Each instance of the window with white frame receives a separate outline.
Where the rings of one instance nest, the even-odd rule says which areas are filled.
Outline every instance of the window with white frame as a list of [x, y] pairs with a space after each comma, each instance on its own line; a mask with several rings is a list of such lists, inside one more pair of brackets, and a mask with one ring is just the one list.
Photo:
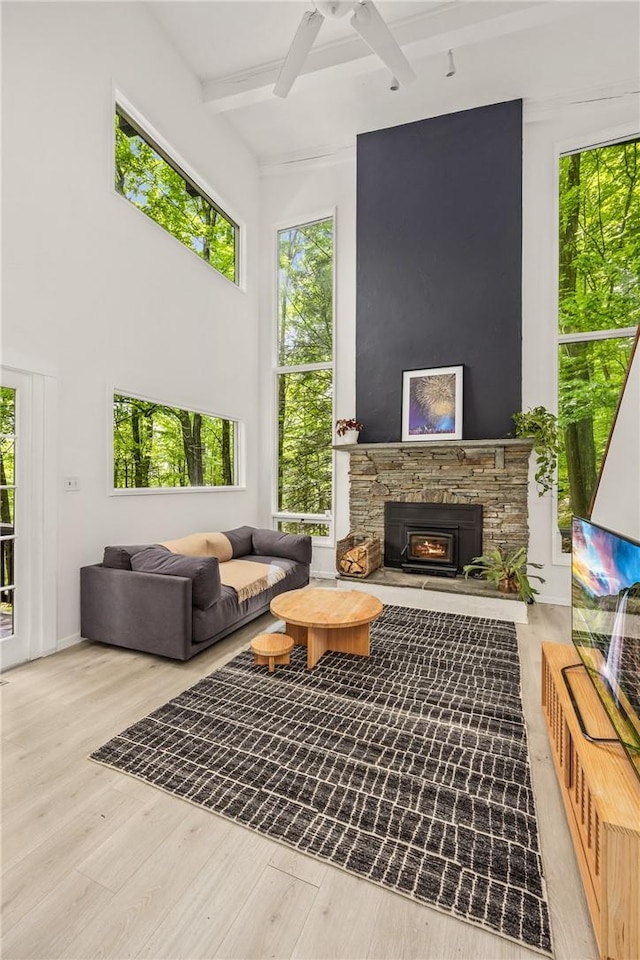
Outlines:
[[587, 517], [597, 478], [629, 363], [633, 341], [640, 318], [640, 140], [634, 139], [570, 153], [560, 158], [559, 183], [559, 252], [558, 407], [561, 440], [558, 473], [557, 520], [565, 553], [570, 550], [571, 514]]
[[237, 284], [239, 280], [239, 227], [206, 192], [120, 105], [116, 104], [115, 117], [115, 187], [118, 192], [149, 217], [228, 279]]
[[229, 487], [237, 484], [237, 441], [238, 421], [171, 406], [135, 396], [113, 393], [113, 485], [116, 490]]
[[282, 532], [307, 533], [316, 538], [330, 538], [332, 533], [333, 471], [333, 403], [334, 357], [333, 350], [334, 218], [327, 218], [278, 231], [277, 333], [275, 382], [277, 430], [275, 524]]

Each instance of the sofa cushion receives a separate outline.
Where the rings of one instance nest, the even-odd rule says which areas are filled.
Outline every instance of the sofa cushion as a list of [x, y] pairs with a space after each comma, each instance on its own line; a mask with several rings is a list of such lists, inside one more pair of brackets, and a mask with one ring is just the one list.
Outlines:
[[233, 555], [232, 545], [226, 535], [218, 532], [208, 532], [204, 533], [194, 533], [178, 539], [160, 542], [165, 547], [173, 553], [191, 557], [216, 557], [221, 563], [231, 559]]
[[233, 552], [233, 559], [251, 554], [253, 549], [252, 538], [253, 527], [247, 526], [242, 526], [223, 533], [229, 540], [232, 546]]
[[253, 548], [255, 554], [265, 556], [273, 556], [286, 558], [306, 564], [310, 564], [312, 551], [311, 544], [311, 537], [307, 535], [300, 535], [288, 534], [273, 530], [263, 529], [254, 529], [252, 534]]
[[105, 547], [102, 564], [106, 567], [125, 570], [131, 570], [131, 556], [136, 553], [148, 548], [150, 544], [142, 545], [113, 545]]
[[131, 568], [135, 571], [187, 578], [192, 579], [192, 601], [194, 606], [204, 610], [208, 609], [219, 599], [221, 592], [221, 585], [218, 559], [213, 557], [194, 557], [175, 554], [161, 547], [149, 547], [131, 556]]
[[283, 592], [303, 587], [309, 582], [308, 567], [286, 559], [259, 558], [252, 556], [252, 562], [278, 565], [285, 573], [285, 577], [261, 593], [240, 604], [235, 590], [228, 586], [222, 585], [221, 599], [207, 610], [193, 609], [193, 643], [198, 645], [219, 634], [226, 635], [262, 613], [268, 611], [271, 598]]

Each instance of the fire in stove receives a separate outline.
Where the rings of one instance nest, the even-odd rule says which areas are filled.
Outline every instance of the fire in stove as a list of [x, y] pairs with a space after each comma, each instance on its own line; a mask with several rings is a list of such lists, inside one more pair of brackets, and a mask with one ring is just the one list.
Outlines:
[[415, 535], [411, 535], [408, 553], [409, 557], [420, 560], [440, 560], [449, 558], [449, 545], [446, 538]]
[[446, 532], [441, 530], [433, 531], [423, 529], [419, 530], [406, 530], [406, 540], [402, 555], [403, 559], [402, 568], [411, 572], [425, 572], [444, 574], [455, 576], [457, 561], [457, 531]]

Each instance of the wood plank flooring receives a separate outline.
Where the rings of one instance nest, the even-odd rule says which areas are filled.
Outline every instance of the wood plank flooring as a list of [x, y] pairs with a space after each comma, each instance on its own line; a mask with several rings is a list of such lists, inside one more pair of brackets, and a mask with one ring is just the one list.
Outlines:
[[[233, 656], [273, 621], [267, 614], [185, 665], [119, 649], [84, 643], [6, 673], [0, 693], [2, 704], [2, 957], [6, 960], [117, 958], [188, 960], [199, 958], [379, 958], [421, 960], [533, 960], [538, 954], [302, 855], [131, 778], [86, 760], [90, 751]], [[543, 640], [569, 641], [569, 610], [538, 604], [530, 609], [530, 623], [517, 626], [522, 664], [522, 689], [557, 960], [596, 960], [597, 953], [539, 708], [540, 645]]]

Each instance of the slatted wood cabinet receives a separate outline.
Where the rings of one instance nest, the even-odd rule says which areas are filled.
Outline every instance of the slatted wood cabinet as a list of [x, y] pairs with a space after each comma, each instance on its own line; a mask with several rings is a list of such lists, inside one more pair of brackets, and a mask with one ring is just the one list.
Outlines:
[[[638, 960], [640, 956], [640, 782], [620, 744], [594, 744], [583, 736], [561, 671], [563, 667], [579, 663], [576, 651], [568, 645], [546, 643], [542, 651], [542, 704], [567, 817], [602, 960]], [[582, 667], [569, 671], [569, 681], [586, 728], [593, 737], [615, 737], [615, 732], [590, 679]]]

